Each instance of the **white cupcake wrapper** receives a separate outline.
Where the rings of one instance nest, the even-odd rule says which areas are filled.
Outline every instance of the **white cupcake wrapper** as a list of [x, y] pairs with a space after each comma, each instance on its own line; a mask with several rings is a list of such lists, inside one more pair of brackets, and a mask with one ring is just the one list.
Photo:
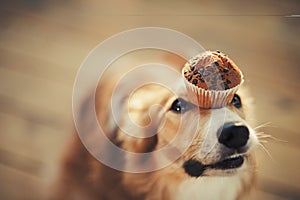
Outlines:
[[223, 107], [229, 104], [231, 101], [234, 95], [242, 84], [243, 82], [243, 77], [241, 73], [241, 83], [238, 85], [232, 88], [224, 90], [206, 90], [202, 88], [200, 88], [187, 81], [185, 77], [184, 80], [187, 90], [188, 97], [191, 102], [197, 105], [201, 108], [218, 108]]

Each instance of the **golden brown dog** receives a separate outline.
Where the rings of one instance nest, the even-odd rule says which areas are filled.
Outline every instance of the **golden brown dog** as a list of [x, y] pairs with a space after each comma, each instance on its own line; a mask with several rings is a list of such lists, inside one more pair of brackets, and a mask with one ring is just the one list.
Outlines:
[[[120, 117], [123, 128], [115, 124], [111, 112], [110, 100], [116, 83], [122, 74], [122, 71], [118, 74], [109, 74], [102, 81], [97, 90], [95, 105], [98, 120], [106, 135], [116, 146], [128, 151], [138, 153], [152, 152], [162, 148], [173, 142], [175, 137], [179, 135], [180, 139], [172, 146], [183, 154], [180, 157], [161, 169], [143, 173], [131, 173], [118, 171], [103, 164], [92, 156], [86, 149], [76, 134], [73, 141], [63, 162], [63, 166], [57, 195], [54, 199], [88, 199], [94, 200], [111, 199], [164, 199], [176, 199], [180, 200], [191, 199], [242, 199], [252, 187], [255, 180], [255, 160], [253, 149], [257, 142], [256, 134], [249, 124], [248, 112], [249, 98], [244, 94], [241, 88], [229, 104], [225, 107], [216, 109], [199, 109], [197, 105], [191, 104], [184, 93], [184, 84], [179, 80], [175, 84], [175, 93], [160, 84], [149, 84], [141, 86], [129, 94], [122, 94], [120, 102], [122, 109]], [[126, 121], [131, 120], [136, 126], [145, 127], [151, 125], [151, 131], [155, 130], [157, 133], [147, 138], [137, 138], [124, 133], [124, 129], [129, 130], [132, 125]], [[86, 125], [86, 131], [92, 131], [89, 119], [89, 113], [85, 113], [85, 105], [89, 98], [82, 105], [82, 120]], [[143, 160], [133, 161], [122, 157], [124, 165], [134, 162], [138, 165]], [[154, 157], [152, 162], [161, 162]], [[105, 147], [101, 147], [101, 151], [105, 151]], [[186, 141], [191, 141], [188, 145]]]

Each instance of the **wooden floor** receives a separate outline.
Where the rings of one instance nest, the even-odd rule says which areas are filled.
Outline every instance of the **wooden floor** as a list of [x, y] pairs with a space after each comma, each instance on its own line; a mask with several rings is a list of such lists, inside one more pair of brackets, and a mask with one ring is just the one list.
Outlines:
[[89, 52], [100, 42], [116, 33], [135, 27], [156, 26], [178, 30], [194, 38], [207, 49], [219, 49], [230, 55], [243, 70], [249, 87], [254, 97], [258, 124], [270, 123], [269, 127], [260, 130], [280, 139], [271, 141], [265, 145], [267, 150], [259, 149], [259, 179], [258, 189], [253, 199], [300, 199], [300, 133], [299, 129], [300, 115], [300, 84], [299, 80], [300, 70], [300, 18], [287, 16], [300, 13], [300, 1], [251, 1], [243, 4], [232, 1], [224, 1], [209, 3], [194, 1], [125, 1], [121, 0], [108, 2], [76, 0], [60, 1], [48, 1], [20, 0], [13, 4], [8, 0], [0, 1], [0, 149], [0, 200], [40, 199], [47, 185], [55, 174], [55, 166], [68, 140], [73, 127], [71, 104], [72, 87], [79, 66]]

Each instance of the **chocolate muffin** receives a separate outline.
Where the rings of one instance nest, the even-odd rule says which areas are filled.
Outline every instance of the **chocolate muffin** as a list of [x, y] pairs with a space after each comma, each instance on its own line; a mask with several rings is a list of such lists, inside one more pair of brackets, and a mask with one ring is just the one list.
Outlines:
[[198, 103], [200, 107], [208, 108], [213, 107], [220, 107], [225, 106], [237, 90], [239, 85], [243, 82], [243, 76], [241, 72], [234, 62], [230, 59], [224, 54], [219, 51], [208, 51], [193, 57], [184, 65], [182, 72], [186, 83], [187, 89], [189, 96], [193, 95], [198, 98], [194, 98], [193, 103]]
[[223, 54], [218, 51], [214, 52], [209, 51], [202, 54], [194, 57], [186, 63], [183, 69], [184, 76], [189, 82], [198, 87], [208, 90], [226, 90], [234, 87], [241, 83], [242, 77], [240, 71], [233, 61]]

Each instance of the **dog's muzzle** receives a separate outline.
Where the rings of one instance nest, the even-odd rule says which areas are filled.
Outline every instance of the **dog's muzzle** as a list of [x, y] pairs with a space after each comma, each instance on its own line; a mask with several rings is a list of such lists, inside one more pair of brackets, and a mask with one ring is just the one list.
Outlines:
[[229, 123], [225, 123], [217, 132], [217, 136], [219, 144], [225, 145], [224, 150], [231, 152], [230, 155], [226, 155], [222, 158], [218, 162], [206, 165], [203, 164], [197, 160], [191, 159], [187, 161], [182, 165], [186, 173], [193, 177], [198, 177], [202, 175], [206, 169], [210, 168], [211, 169], [217, 169], [221, 170], [234, 169], [240, 167], [244, 162], [244, 157], [236, 153], [243, 153], [247, 151], [246, 145], [249, 139], [249, 130], [246, 126], [239, 122], [231, 122]]

